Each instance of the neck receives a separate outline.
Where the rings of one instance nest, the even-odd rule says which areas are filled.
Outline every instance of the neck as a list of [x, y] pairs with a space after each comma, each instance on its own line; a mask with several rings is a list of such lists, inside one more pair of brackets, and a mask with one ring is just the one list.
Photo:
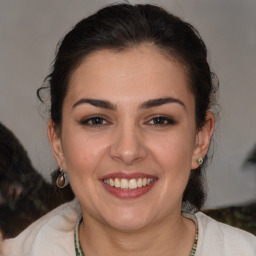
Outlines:
[[179, 213], [176, 217], [170, 216], [164, 220], [153, 224], [140, 230], [131, 232], [132, 231], [126, 232], [114, 229], [98, 221], [91, 218], [87, 215], [83, 215], [85, 220], [81, 224], [79, 230], [80, 243], [85, 255], [86, 256], [125, 256], [136, 255], [145, 256], [143, 255], [152, 256], [159, 255], [163, 256], [165, 255], [172, 256], [170, 255], [181, 256], [189, 256], [194, 243], [195, 231], [195, 224], [191, 220], [184, 218]]

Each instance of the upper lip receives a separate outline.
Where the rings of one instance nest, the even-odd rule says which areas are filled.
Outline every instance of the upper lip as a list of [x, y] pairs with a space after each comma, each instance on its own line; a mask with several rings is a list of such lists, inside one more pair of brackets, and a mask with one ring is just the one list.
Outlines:
[[99, 179], [101, 180], [113, 178], [126, 179], [132, 179], [136, 178], [134, 179], [143, 178], [152, 178], [156, 179], [157, 178], [156, 176], [142, 173], [130, 173], [118, 172], [114, 172], [116, 173], [111, 173], [103, 176]]

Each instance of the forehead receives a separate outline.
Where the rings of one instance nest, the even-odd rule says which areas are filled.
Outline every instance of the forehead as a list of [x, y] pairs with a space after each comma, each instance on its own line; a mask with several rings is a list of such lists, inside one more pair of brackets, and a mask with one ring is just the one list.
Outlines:
[[174, 59], [167, 57], [158, 50], [152, 46], [144, 45], [121, 51], [103, 50], [94, 52], [85, 58], [75, 70], [71, 76], [67, 96], [78, 99], [80, 97], [101, 97], [99, 98], [113, 97], [122, 99], [127, 98], [131, 99], [140, 98], [153, 98], [170, 96], [177, 97], [185, 96], [193, 101], [193, 97], [189, 89], [189, 80], [184, 66]]

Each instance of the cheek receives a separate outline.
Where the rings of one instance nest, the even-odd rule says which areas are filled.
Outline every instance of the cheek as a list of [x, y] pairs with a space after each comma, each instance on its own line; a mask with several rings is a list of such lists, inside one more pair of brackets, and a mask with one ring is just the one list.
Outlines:
[[149, 147], [151, 152], [158, 161], [158, 162], [163, 164], [164, 166], [169, 168], [174, 167], [178, 168], [179, 166], [190, 170], [191, 161], [193, 153], [194, 143], [193, 144], [194, 138], [188, 133], [181, 132], [179, 133], [172, 133], [159, 136], [153, 139], [149, 139]]
[[72, 137], [67, 135], [63, 140], [63, 148], [66, 167], [69, 175], [73, 175], [75, 173], [79, 175], [86, 174], [94, 172], [98, 165], [101, 161], [104, 156], [107, 146], [101, 138], [92, 137], [90, 136], [85, 136], [84, 134], [78, 133], [72, 133]]
[[176, 196], [179, 195], [179, 199], [181, 197], [187, 184], [191, 170], [191, 164], [193, 152], [193, 142], [194, 138], [191, 134], [193, 133], [186, 133], [182, 132], [178, 133], [168, 134], [168, 136], [158, 137], [158, 139], [151, 142], [151, 152], [159, 166], [161, 170], [160, 177], [164, 181], [162, 185], [162, 191], [169, 191], [169, 195], [167, 201], [170, 199], [175, 201]]

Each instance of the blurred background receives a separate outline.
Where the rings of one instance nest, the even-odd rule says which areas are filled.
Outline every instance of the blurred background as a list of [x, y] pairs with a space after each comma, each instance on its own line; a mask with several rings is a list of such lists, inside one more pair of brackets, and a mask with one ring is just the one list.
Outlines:
[[[195, 26], [199, 31], [209, 50], [209, 58], [213, 71], [218, 74], [220, 85], [220, 95], [219, 99], [221, 111], [214, 138], [213, 149], [214, 158], [207, 170], [209, 192], [206, 206], [211, 208], [250, 202], [256, 199], [256, 165], [243, 165], [256, 143], [256, 16], [256, 0], [176, 0], [133, 1], [129, 3], [153, 3], [163, 7]], [[44, 78], [48, 75], [54, 56], [57, 43], [70, 29], [76, 22], [94, 12], [98, 9], [115, 1], [99, 0], [0, 0], [0, 122], [12, 130], [27, 151], [33, 165], [46, 179], [50, 181], [50, 174], [56, 167], [47, 139], [46, 129], [47, 117], [36, 96], [36, 91], [43, 83]]]

